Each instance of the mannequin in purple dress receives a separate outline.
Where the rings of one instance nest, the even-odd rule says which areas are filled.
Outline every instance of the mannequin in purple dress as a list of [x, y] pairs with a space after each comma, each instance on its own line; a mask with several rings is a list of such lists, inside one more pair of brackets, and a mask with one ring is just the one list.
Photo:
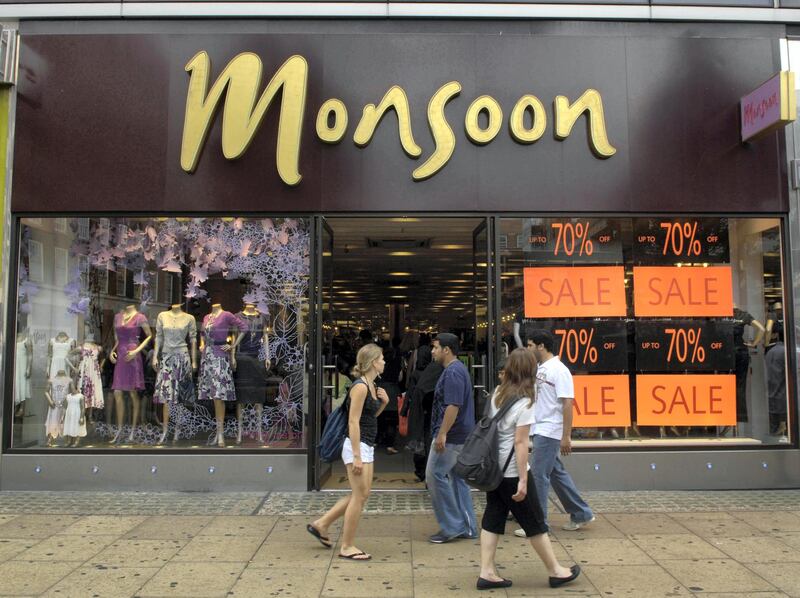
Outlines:
[[224, 432], [225, 401], [237, 401], [232, 373], [236, 368], [236, 349], [247, 331], [247, 324], [230, 312], [223, 310], [222, 304], [214, 303], [210, 314], [205, 316], [202, 323], [200, 351], [202, 355], [198, 383], [198, 400], [213, 400], [217, 425], [216, 444], [221, 447], [225, 447]]
[[133, 442], [140, 412], [140, 400], [139, 391], [144, 390], [144, 370], [141, 353], [151, 340], [152, 332], [145, 316], [137, 311], [136, 305], [129, 305], [121, 312], [116, 314], [114, 320], [115, 343], [109, 357], [111, 363], [115, 364], [112, 386], [114, 393], [117, 418], [117, 432], [111, 443], [119, 442], [124, 421], [124, 392], [128, 391], [132, 402], [132, 423], [128, 442]]

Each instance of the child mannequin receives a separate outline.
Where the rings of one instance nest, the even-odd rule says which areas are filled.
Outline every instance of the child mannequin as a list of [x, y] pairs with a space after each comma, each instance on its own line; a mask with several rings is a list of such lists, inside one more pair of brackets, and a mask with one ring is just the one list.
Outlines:
[[66, 398], [70, 390], [72, 384], [71, 379], [67, 375], [64, 369], [59, 369], [56, 374], [48, 384], [48, 388], [45, 393], [45, 397], [48, 403], [48, 410], [45, 423], [48, 447], [55, 446], [57, 439], [63, 435], [63, 422], [66, 404]]
[[66, 396], [66, 408], [62, 417], [63, 434], [67, 439], [67, 447], [78, 447], [81, 438], [87, 435], [85, 416], [85, 396], [77, 390], [74, 383], [70, 382], [69, 388], [69, 392]]

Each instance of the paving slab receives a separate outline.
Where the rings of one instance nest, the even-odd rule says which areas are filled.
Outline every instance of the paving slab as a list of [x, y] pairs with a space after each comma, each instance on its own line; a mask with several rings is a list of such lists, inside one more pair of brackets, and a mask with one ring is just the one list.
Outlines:
[[188, 539], [174, 540], [156, 540], [128, 539], [122, 538], [115, 541], [90, 559], [89, 564], [99, 566], [133, 567], [137, 568], [160, 567], [169, 562], [189, 541]]
[[159, 568], [129, 568], [94, 566], [82, 566], [71, 573], [51, 588], [44, 596], [51, 598], [85, 598], [89, 596], [93, 598], [117, 598], [129, 596], [134, 596], [139, 589], [158, 572]]
[[66, 535], [77, 535], [81, 536], [90, 535], [103, 535], [120, 536], [127, 533], [144, 522], [148, 518], [144, 516], [112, 516], [93, 515], [83, 517], [63, 529], [58, 533]]
[[770, 563], [768, 564], [751, 564], [747, 567], [756, 573], [780, 590], [794, 598], [800, 597], [800, 567], [795, 563]]
[[738, 519], [729, 513], [713, 512], [704, 512], [702, 513], [676, 513], [669, 515], [691, 532], [705, 538], [710, 536], [729, 537], [758, 536], [763, 535], [762, 531]]
[[136, 594], [142, 598], [159, 597], [169, 597], [206, 598], [225, 596], [236, 583], [245, 567], [244, 563], [227, 563], [208, 562], [182, 563], [170, 562], [157, 572]]
[[222, 536], [226, 535], [243, 536], [254, 536], [264, 538], [269, 534], [278, 518], [266, 516], [257, 518], [250, 516], [216, 516], [204, 527], [200, 530], [200, 535], [207, 535]]
[[248, 566], [243, 572], [228, 594], [229, 596], [250, 598], [254, 596], [279, 596], [283, 598], [307, 598], [311, 596], [319, 596], [328, 571], [323, 569], [285, 568], [278, 569]]
[[605, 566], [598, 566], [586, 567], [585, 574], [590, 581], [599, 591], [603, 596], [628, 596], [635, 597], [646, 596], [650, 597], [665, 596], [692, 596], [691, 592], [676, 579], [661, 567], [656, 565], [625, 565]]
[[699, 559], [697, 560], [665, 560], [660, 563], [664, 569], [668, 572], [692, 592], [741, 592], [774, 591], [776, 587], [748, 568], [732, 559]]
[[326, 549], [316, 542], [312, 542], [309, 535], [309, 540], [301, 542], [288, 542], [264, 543], [252, 557], [252, 564], [263, 567], [288, 568], [305, 567], [309, 569], [323, 569], [327, 570], [335, 553], [332, 549]]
[[574, 540], [564, 539], [561, 543], [565, 549], [579, 565], [643, 565], [656, 564], [653, 560], [631, 540], [614, 538], [579, 538]]
[[42, 540], [39, 539], [0, 539], [0, 562], [11, 559], [22, 552], [32, 547]]
[[695, 534], [685, 533], [680, 534], [638, 534], [630, 536], [631, 540], [652, 558], [657, 561], [668, 559], [695, 559], [726, 558], [727, 555]]
[[200, 533], [203, 528], [211, 522], [212, 517], [206, 516], [158, 516], [149, 518], [126, 534], [125, 538], [132, 539], [188, 539]]
[[631, 514], [618, 513], [605, 515], [605, 519], [608, 521], [622, 533], [627, 535], [638, 534], [682, 534], [689, 533], [687, 529], [674, 519], [665, 514], [655, 513], [635, 513]]
[[16, 538], [19, 539], [38, 538], [42, 539], [50, 536], [69, 526], [80, 518], [76, 516], [64, 515], [36, 514], [27, 514], [16, 517], [9, 521], [0, 525], [0, 539]]
[[0, 595], [26, 595], [35, 596], [43, 593], [79, 566], [77, 562], [52, 562], [44, 566], [40, 562], [8, 561], [0, 564]]
[[724, 552], [729, 557], [743, 563], [780, 563], [789, 562], [800, 563], [800, 551], [785, 544], [772, 536], [751, 536], [738, 538], [708, 538], [710, 543]]
[[173, 558], [172, 562], [193, 562], [197, 561], [230, 562], [245, 562], [250, 561], [263, 542], [262, 538], [258, 536], [212, 536], [198, 535], [186, 544]]
[[13, 560], [34, 561], [75, 561], [83, 563], [97, 554], [114, 541], [114, 536], [72, 536], [56, 535], [43, 540], [29, 549], [15, 556]]
[[763, 532], [773, 533], [782, 532], [800, 532], [800, 516], [792, 512], [780, 511], [745, 511], [743, 512], [735, 512], [729, 513], [734, 517]]

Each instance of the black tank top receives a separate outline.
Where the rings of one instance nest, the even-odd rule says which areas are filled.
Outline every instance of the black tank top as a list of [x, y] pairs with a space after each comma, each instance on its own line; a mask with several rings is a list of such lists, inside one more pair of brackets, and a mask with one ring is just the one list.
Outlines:
[[[360, 441], [374, 448], [377, 435], [377, 413], [380, 407], [380, 401], [373, 396], [367, 384], [367, 393], [359, 421], [360, 433]], [[366, 384], [365, 381], [359, 378], [352, 385], [349, 392], [358, 384]], [[348, 394], [348, 409], [350, 405], [350, 398]]]

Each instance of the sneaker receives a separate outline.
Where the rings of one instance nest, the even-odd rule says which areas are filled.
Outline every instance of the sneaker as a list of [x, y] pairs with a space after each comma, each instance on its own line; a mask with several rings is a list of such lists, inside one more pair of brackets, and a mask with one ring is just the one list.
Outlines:
[[457, 536], [458, 539], [463, 539], [474, 540], [479, 538], [479, 536], [477, 533], [473, 534], [467, 533], [463, 533]]
[[588, 525], [596, 520], [596, 516], [592, 516], [590, 520], [583, 522], [578, 522], [570, 521], [562, 527], [562, 530], [569, 531], [576, 531], [581, 529]]
[[447, 543], [459, 537], [460, 536], [447, 536], [441, 530], [436, 533], [430, 536], [429, 539], [430, 542], [436, 544], [442, 544]]
[[525, 538], [527, 537], [525, 532], [524, 529], [518, 529], [514, 531], [514, 534], [516, 537]]

